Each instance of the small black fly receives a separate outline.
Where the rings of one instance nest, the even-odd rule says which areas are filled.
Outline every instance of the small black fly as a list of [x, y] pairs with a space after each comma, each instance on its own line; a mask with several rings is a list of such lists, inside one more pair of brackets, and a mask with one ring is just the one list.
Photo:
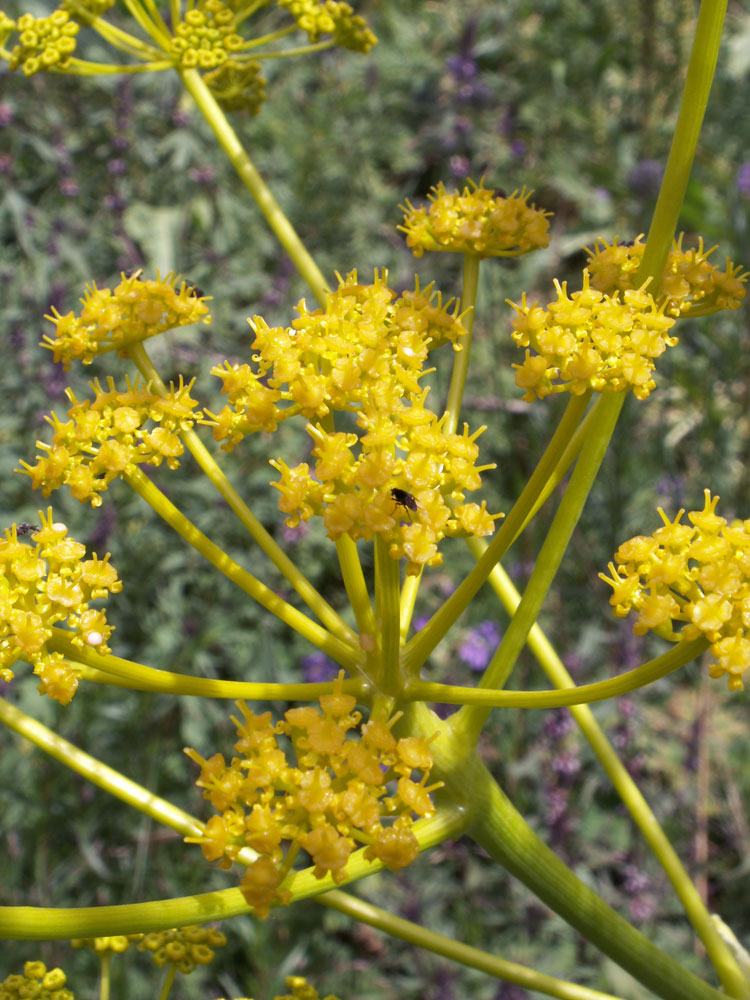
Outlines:
[[40, 528], [27, 522], [22, 522], [16, 526], [16, 532], [17, 536], [25, 536], [33, 534], [41, 530]]
[[391, 497], [397, 507], [402, 507], [407, 511], [417, 512], [419, 508], [417, 501], [411, 493], [399, 488], [391, 488]]

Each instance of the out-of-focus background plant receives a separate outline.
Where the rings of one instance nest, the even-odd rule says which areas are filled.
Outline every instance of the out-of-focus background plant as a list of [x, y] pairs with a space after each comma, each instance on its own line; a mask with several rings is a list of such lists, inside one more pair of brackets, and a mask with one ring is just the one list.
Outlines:
[[[502, 469], [503, 496], [486, 496], [490, 509], [506, 509], [532, 470], [550, 420], [545, 406], [523, 403], [513, 383], [508, 298], [536, 288], [545, 302], [552, 277], [578, 273], [596, 236], [634, 239], [645, 225], [658, 190], [691, 37], [694, 3], [683, 1], [476, 0], [372, 0], [358, 4], [382, 42], [363, 59], [340, 50], [264, 67], [270, 97], [259, 115], [231, 118], [325, 275], [355, 267], [366, 281], [375, 267], [389, 267], [391, 288], [411, 285], [415, 262], [396, 229], [399, 202], [421, 200], [436, 181], [459, 186], [469, 173], [505, 190], [533, 185], [536, 205], [554, 212], [552, 243], [545, 252], [483, 268], [472, 370], [463, 412], [473, 426], [493, 415], [482, 453]], [[0, 527], [34, 519], [38, 502], [24, 477], [7, 475], [21, 457], [30, 457], [46, 410], [64, 411], [66, 377], [39, 345], [50, 306], [69, 311], [86, 281], [111, 282], [121, 269], [176, 270], [212, 296], [213, 325], [162, 337], [153, 352], [164, 374], [197, 375], [203, 400], [219, 403], [210, 364], [248, 358], [251, 332], [240, 318], [257, 312], [282, 325], [305, 290], [186, 97], [168, 76], [86, 80], [40, 74], [15, 87], [0, 67], [0, 273], [4, 337], [0, 370]], [[707, 469], [726, 516], [750, 514], [750, 349], [736, 313], [681, 323], [681, 355], [661, 367], [661, 386], [644, 408], [629, 404], [559, 579], [565, 603], [548, 603], [543, 622], [579, 681], [604, 663], [614, 672], [643, 660], [644, 640], [632, 638], [630, 624], [589, 617], [590, 585], [622, 539], [656, 527], [654, 508], [700, 507]], [[119, 653], [168, 669], [230, 679], [328, 680], [335, 668], [265, 618], [194, 554], [175, 542], [141, 502], [122, 487], [95, 512], [58, 493], [54, 503], [76, 537], [113, 558], [125, 587], [111, 610]], [[741, 939], [750, 936], [746, 883], [750, 857], [750, 824], [740, 803], [748, 800], [746, 702], [700, 680], [696, 664], [678, 678], [594, 709], [698, 882]], [[1, 904], [66, 905], [72, 883], [80, 906], [202, 891], [226, 883], [183, 849], [180, 839], [132, 812], [110, 807], [103, 793], [6, 735], [0, 755]], [[567, 863], [594, 881], [596, 890], [669, 952], [685, 952], [688, 930], [676, 901], [565, 711], [496, 711], [480, 747], [518, 807]], [[298, 905], [259, 921], [233, 921], [220, 969], [210, 971], [213, 994], [271, 996], [291, 973], [306, 975], [326, 991], [353, 997], [516, 1000], [528, 994], [356, 926], [335, 913]], [[371, 901], [462, 940], [585, 984], [602, 958], [471, 845], [462, 842], [429, 852], [399, 876], [372, 876], [358, 888]], [[19, 704], [71, 740], [187, 810], [199, 802], [181, 747], [214, 745], [226, 726], [226, 704], [89, 689], [65, 709], [37, 697], [35, 677], [15, 681]], [[734, 5], [680, 226], [716, 241], [735, 262], [750, 260], [750, 127], [745, 98], [750, 62], [750, 13]], [[232, 480], [259, 499], [254, 509], [335, 607], [346, 602], [329, 547], [318, 532], [286, 530], [276, 507], [264, 443], [251, 439], [228, 459]], [[431, 679], [463, 684], [485, 666], [499, 634], [494, 603], [480, 598], [434, 659]], [[182, 476], [179, 505], [231, 552], [246, 543], [203, 477]], [[46, 964], [94, 975], [94, 958], [58, 942], [41, 948]], [[454, 262], [434, 254], [417, 262], [417, 271], [449, 293], [458, 289]], [[425, 579], [418, 614], [429, 615], [450, 591], [452, 574], [435, 571]], [[519, 584], [525, 580], [537, 537], [532, 529], [505, 562]], [[0, 944], [0, 973], [40, 953], [37, 945]], [[131, 964], [115, 995], [144, 996], [149, 970]], [[183, 986], [188, 998], [208, 995], [205, 980]], [[631, 994], [613, 965], [611, 985]], [[598, 583], [602, 608], [610, 593]]]

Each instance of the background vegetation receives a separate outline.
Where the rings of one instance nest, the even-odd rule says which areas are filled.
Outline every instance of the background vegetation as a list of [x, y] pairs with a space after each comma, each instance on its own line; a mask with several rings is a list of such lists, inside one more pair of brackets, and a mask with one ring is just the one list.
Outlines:
[[[399, 202], [424, 198], [431, 184], [485, 176], [488, 187], [534, 187], [534, 202], [555, 213], [551, 247], [527, 261], [487, 265], [480, 285], [474, 374], [466, 399], [466, 420], [489, 424], [482, 451], [499, 469], [487, 479], [489, 507], [507, 509], [539, 456], [555, 402], [524, 404], [513, 383], [508, 298], [526, 292], [548, 301], [552, 277], [574, 281], [596, 236], [633, 238], [647, 226], [676, 113], [696, 8], [686, 0], [535, 0], [373, 0], [357, 4], [381, 40], [368, 58], [338, 51], [267, 67], [269, 100], [259, 116], [233, 122], [326, 275], [388, 266], [394, 288], [412, 284], [414, 271], [454, 295], [460, 276], [448, 254], [414, 261], [397, 232]], [[176, 81], [166, 76], [86, 81], [58, 76], [12, 77], [0, 68], [0, 278], [2, 294], [0, 390], [0, 527], [34, 518], [43, 501], [12, 468], [32, 455], [48, 409], [65, 410], [64, 386], [83, 387], [81, 372], [63, 373], [39, 345], [48, 307], [71, 310], [87, 281], [112, 282], [120, 269], [177, 270], [213, 296], [214, 325], [161, 338], [153, 353], [163, 374], [193, 376], [205, 406], [221, 405], [211, 364], [248, 358], [250, 314], [286, 324], [304, 290]], [[608, 611], [609, 590], [595, 578], [621, 540], [656, 526], [655, 506], [700, 508], [704, 486], [721, 495], [724, 514], [750, 517], [750, 362], [746, 312], [680, 324], [681, 346], [660, 368], [660, 388], [644, 406], [629, 402], [543, 623], [578, 680], [597, 679], [642, 660], [648, 651]], [[121, 483], [96, 512], [56, 493], [54, 507], [77, 538], [114, 559], [125, 588], [111, 604], [115, 652], [162, 668], [231, 679], [316, 679], [330, 669], [198, 560]], [[207, 869], [196, 850], [115, 803], [8, 733], [0, 737], [0, 904], [91, 905], [184, 894], [234, 884], [234, 875]], [[747, 885], [749, 849], [746, 698], [705, 682], [696, 664], [682, 675], [596, 710], [692, 873], [741, 940], [750, 937]], [[565, 712], [496, 712], [481, 746], [517, 806], [569, 864], [664, 949], [689, 953], [690, 933], [671, 892]], [[320, 990], [351, 998], [516, 1000], [529, 994], [400, 945], [311, 903], [225, 926], [230, 944], [211, 969], [186, 981], [177, 996], [272, 996], [291, 972], [307, 975]], [[412, 920], [556, 975], [637, 998], [643, 993], [478, 851], [463, 841], [430, 852], [400, 876], [376, 875], [355, 890]], [[183, 745], [207, 755], [230, 744], [227, 704], [85, 688], [67, 709], [37, 697], [35, 678], [19, 674], [5, 695], [77, 744], [183, 807], [206, 816]], [[750, 123], [746, 109], [750, 16], [740, 4], [731, 6], [727, 38], [681, 225], [735, 260], [750, 264]], [[226, 459], [233, 482], [336, 607], [346, 604], [331, 548], [318, 527], [304, 535], [284, 530], [269, 482], [268, 443], [259, 438]], [[431, 678], [466, 683], [504, 622], [489, 595], [481, 595], [432, 660]], [[251, 569], [256, 555], [208, 485], [187, 461], [179, 473], [157, 478], [192, 519]], [[66, 967], [79, 997], [94, 995], [95, 962], [56, 942], [41, 948], [44, 961]], [[450, 589], [468, 558], [458, 546], [425, 582], [422, 614], [429, 614]], [[146, 959], [122, 971], [115, 996], [154, 995]], [[0, 978], [40, 951], [36, 944], [0, 943]], [[522, 585], [536, 552], [533, 532], [511, 552], [509, 567]], [[546, 686], [529, 657], [512, 686]], [[284, 430], [283, 453], [296, 459], [307, 444]], [[89, 377], [127, 370], [93, 364]]]

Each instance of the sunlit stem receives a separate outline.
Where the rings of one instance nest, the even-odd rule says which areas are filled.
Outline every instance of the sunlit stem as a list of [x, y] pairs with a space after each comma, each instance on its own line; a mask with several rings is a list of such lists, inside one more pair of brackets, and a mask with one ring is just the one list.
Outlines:
[[[181, 432], [182, 439], [200, 467], [259, 546], [325, 627], [344, 642], [355, 645], [358, 638], [269, 534], [231, 484], [222, 470], [193, 429]], [[161, 395], [166, 395], [166, 388], [142, 344], [136, 344], [128, 352], [153, 391]]]
[[140, 469], [134, 468], [124, 475], [125, 480], [149, 506], [195, 549], [224, 575], [266, 609], [348, 670], [357, 670], [361, 659], [360, 653], [337, 638], [290, 605], [235, 562], [182, 514]]
[[272, 53], [259, 53], [254, 56], [257, 60], [262, 61], [300, 56], [318, 52], [333, 48], [336, 43], [331, 39], [326, 41], [320, 42]]
[[[584, 443], [570, 479], [521, 600], [497, 650], [478, 685], [484, 688], [502, 688], [512, 670], [534, 624], [561, 562], [572, 534], [576, 526], [605, 454], [625, 398], [624, 392], [606, 396], [606, 400], [602, 405], [599, 421], [591, 427], [591, 434]], [[468, 741], [475, 742], [491, 710], [477, 706], [465, 706], [455, 717], [453, 724], [463, 732]]]
[[[489, 707], [511, 707], [521, 709], [541, 709], [567, 707], [597, 702], [637, 690], [679, 669], [699, 656], [708, 648], [708, 642], [702, 638], [690, 642], [680, 643], [662, 655], [634, 669], [607, 680], [580, 686], [573, 686], [568, 690], [526, 691], [493, 690], [455, 686], [416, 680], [410, 681], [402, 697], [406, 699], [446, 704], [474, 705]], [[446, 724], [452, 726], [459, 717], [454, 715]]]
[[[697, 890], [637, 785], [621, 761], [597, 722], [592, 711], [585, 705], [570, 705], [571, 713], [636, 824], [667, 875], [695, 930], [700, 938], [724, 988], [731, 997], [744, 997], [750, 996], [750, 987], [730, 950], [719, 934]], [[551, 682], [561, 689], [574, 688], [574, 682], [551, 644], [536, 623], [529, 633], [527, 644]], [[489, 582], [508, 612], [513, 615], [520, 602], [520, 595], [502, 566], [498, 565], [493, 572]], [[478, 559], [485, 544], [473, 538], [469, 543], [473, 553]], [[675, 652], [699, 645], [703, 640], [679, 645]]]
[[[60, 628], [53, 628], [53, 633], [47, 645], [50, 650], [63, 653], [66, 659], [84, 678], [99, 683], [107, 683], [132, 689], [182, 696], [260, 701], [272, 700], [313, 701], [333, 691], [334, 682], [306, 683], [242, 682], [217, 680], [211, 678], [193, 677], [154, 668], [109, 654], [101, 655], [91, 649], [79, 650], [70, 639], [70, 633]], [[343, 680], [342, 691], [356, 695], [360, 701], [367, 701], [367, 689], [360, 678]]]
[[658, 290], [681, 210], [695, 154], [717, 60], [728, 0], [702, 0], [677, 122], [665, 171], [648, 234], [645, 251], [635, 281], [638, 286], [649, 277], [656, 279], [651, 283]]
[[556, 468], [588, 405], [589, 395], [571, 398], [557, 428], [538, 465], [511, 511], [501, 524], [495, 536], [476, 566], [419, 633], [408, 642], [404, 650], [402, 659], [405, 674], [410, 677], [417, 676], [421, 667], [434, 649], [470, 603], [491, 572], [515, 539], [522, 526], [527, 522], [528, 514]]
[[163, 48], [149, 45], [141, 39], [113, 25], [101, 17], [94, 16], [76, 0], [68, 0], [67, 7], [75, 13], [77, 19], [86, 24], [98, 33], [110, 45], [140, 59], [157, 60], [163, 58]]
[[419, 575], [407, 575], [404, 581], [401, 589], [400, 612], [400, 640], [402, 647], [406, 642], [407, 636], [411, 622], [422, 575], [421, 569]]
[[336, 542], [337, 553], [343, 580], [349, 601], [355, 616], [360, 636], [371, 636], [374, 641], [376, 630], [375, 617], [356, 545], [349, 535], [344, 534]]
[[380, 659], [379, 676], [374, 679], [379, 689], [390, 695], [397, 694], [401, 686], [399, 655], [400, 651], [400, 561], [389, 556], [389, 545], [380, 535], [375, 534], [375, 610], [376, 624], [380, 639]]
[[170, 963], [169, 969], [168, 969], [164, 984], [159, 997], [159, 1000], [167, 1000], [174, 981], [177, 969], [175, 963]]
[[177, 25], [181, 23], [182, 17], [181, 0], [169, 0], [170, 17], [172, 25], [172, 31], [176, 30]]
[[100, 983], [99, 1000], [109, 1000], [110, 994], [111, 978], [110, 974], [111, 970], [111, 954], [108, 950], [101, 953], [100, 960], [101, 979]]
[[172, 35], [176, 27], [179, 22], [175, 21], [172, 26], [171, 30], [164, 20], [154, 0], [140, 0], [141, 3], [148, 16], [164, 37], [171, 40]]
[[162, 51], [168, 51], [171, 43], [171, 35], [164, 25], [163, 20], [159, 17], [159, 24], [155, 23], [139, 0], [122, 0], [122, 2], [139, 25], [156, 43]]
[[[245, 42], [241, 48], [243, 52], [275, 41], [297, 31], [299, 27], [295, 24], [270, 33], [251, 39]], [[245, 20], [253, 11], [243, 12], [241, 19]], [[239, 23], [237, 18], [235, 18], [235, 26]]]
[[65, 67], [55, 71], [62, 74], [87, 76], [133, 74], [162, 71], [172, 68], [173, 64], [170, 60], [163, 60], [146, 63], [130, 64], [95, 63], [73, 57], [67, 62]]
[[213, 131], [219, 143], [243, 182], [254, 198], [270, 227], [319, 302], [323, 306], [328, 286], [313, 259], [306, 249], [242, 146], [236, 134], [199, 73], [193, 69], [181, 69], [180, 75], [185, 87], [191, 95]]
[[342, 913], [392, 936], [461, 964], [530, 990], [537, 991], [562, 1000], [617, 1000], [612, 995], [552, 977], [462, 943], [387, 912], [365, 901], [339, 890], [333, 890], [319, 898], [318, 903]]
[[454, 434], [457, 428], [468, 371], [471, 352], [471, 346], [478, 281], [480, 259], [476, 254], [464, 253], [463, 284], [461, 299], [461, 311], [466, 313], [462, 320], [467, 332], [460, 340], [461, 350], [453, 353], [453, 367], [445, 411], [446, 417], [443, 427], [444, 434]]

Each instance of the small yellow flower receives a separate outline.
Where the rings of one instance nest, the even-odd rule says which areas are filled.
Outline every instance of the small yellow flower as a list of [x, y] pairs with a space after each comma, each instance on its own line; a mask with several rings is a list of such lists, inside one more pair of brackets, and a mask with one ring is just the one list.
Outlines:
[[75, 948], [88, 948], [99, 954], [105, 954], [109, 952], [116, 954], [120, 954], [124, 952], [129, 948], [130, 944], [140, 941], [144, 935], [140, 933], [125, 935], [106, 936], [93, 938], [77, 938], [71, 939], [71, 945]]
[[430, 205], [416, 208], [406, 201], [404, 224], [397, 227], [406, 234], [406, 242], [418, 258], [425, 250], [476, 254], [481, 257], [498, 256], [502, 257], [517, 256], [548, 245], [549, 239], [547, 217], [552, 214], [527, 203], [533, 191], [515, 191], [508, 196], [472, 183], [462, 191], [447, 192], [441, 181], [429, 194]]
[[25, 963], [23, 975], [13, 974], [8, 976], [0, 984], [0, 1000], [25, 1000], [25, 998], [34, 998], [34, 1000], [75, 1000], [74, 993], [66, 987], [66, 976], [62, 969], [56, 968], [48, 971], [45, 964], [40, 961], [30, 961]]
[[528, 401], [564, 391], [579, 395], [590, 389], [599, 392], [621, 392], [629, 390], [639, 399], [646, 398], [655, 386], [653, 378], [654, 359], [679, 341], [668, 333], [675, 322], [644, 289], [605, 294], [591, 287], [589, 273], [584, 269], [582, 289], [568, 296], [567, 283], [554, 282], [558, 297], [545, 308], [527, 304], [525, 294], [520, 305], [509, 301], [517, 313], [513, 321], [513, 339], [517, 346], [526, 349], [525, 362], [516, 366], [516, 385], [527, 390], [523, 398]]
[[[650, 536], [637, 536], [622, 544], [609, 565], [609, 576], [599, 575], [614, 590], [610, 602], [617, 617], [624, 617], [632, 610], [639, 614], [633, 631], [640, 636], [650, 630], [671, 641], [690, 640], [705, 636], [716, 662], [708, 667], [712, 677], [726, 676], [731, 690], [743, 689], [743, 676], [750, 666], [750, 520], [729, 522], [714, 513], [718, 499], [705, 490], [704, 509], [687, 514], [692, 527], [681, 522], [685, 510], [680, 510], [672, 522], [659, 507], [663, 526]], [[684, 624], [679, 632], [673, 630], [678, 622]]]
[[[748, 273], [727, 258], [724, 272], [707, 260], [717, 247], [705, 251], [702, 236], [697, 248], [683, 249], [682, 244], [684, 233], [680, 235], [671, 248], [659, 290], [654, 299], [668, 316], [705, 316], [720, 310], [739, 308], [745, 298]], [[602, 239], [597, 240], [593, 250], [586, 248], [589, 255], [588, 264], [592, 287], [608, 294], [618, 290], [622, 292], [633, 288], [633, 280], [642, 260], [645, 244], [641, 235], [632, 243], [618, 243], [616, 238], [611, 245]]]
[[77, 400], [71, 388], [65, 391], [72, 405], [64, 422], [54, 412], [46, 419], [54, 431], [51, 445], [37, 440], [38, 460], [34, 467], [22, 461], [19, 471], [30, 477], [34, 488], [40, 488], [44, 496], [64, 485], [68, 485], [73, 496], [81, 502], [90, 502], [94, 508], [102, 504], [102, 494], [113, 480], [139, 464], [159, 465], [164, 461], [171, 470], [177, 468], [184, 449], [179, 432], [190, 429], [201, 417], [196, 401], [189, 396], [193, 383], [170, 383], [169, 392], [163, 397], [128, 381], [126, 391], [117, 391], [110, 376], [105, 390], [97, 379], [89, 383], [95, 395], [93, 400]]
[[176, 929], [149, 933], [142, 935], [137, 950], [151, 952], [152, 959], [158, 967], [163, 967], [171, 963], [181, 974], [190, 974], [199, 965], [209, 964], [215, 956], [214, 948], [226, 946], [226, 936], [214, 928], [197, 925], [192, 925]]
[[52, 315], [44, 316], [56, 327], [54, 335], [44, 335], [42, 346], [53, 351], [55, 362], [61, 362], [67, 371], [73, 359], [89, 365], [98, 354], [117, 350], [121, 356], [126, 356], [129, 347], [171, 329], [199, 322], [210, 323], [211, 319], [204, 297], [196, 295], [194, 287], [184, 281], [179, 281], [171, 271], [164, 279], [143, 280], [139, 270], [128, 277], [122, 274], [120, 283], [113, 290], [97, 287], [96, 282], [86, 287], [79, 317], [72, 311], [63, 316], [53, 306]]
[[[345, 878], [349, 854], [362, 844], [369, 844], [367, 858], [377, 858], [393, 869], [403, 867], [417, 856], [419, 847], [411, 828], [413, 817], [434, 815], [430, 793], [442, 784], [427, 785], [432, 759], [428, 741], [412, 737], [396, 740], [390, 731], [399, 716], [362, 725], [355, 698], [342, 692], [343, 671], [331, 694], [320, 697], [321, 711], [309, 705], [290, 709], [274, 728], [269, 711], [257, 716], [243, 703], [237, 702], [242, 718], [233, 718], [238, 734], [230, 764], [219, 752], [206, 760], [190, 748], [185, 753], [202, 768], [197, 783], [218, 814], [209, 820], [201, 837], [185, 839], [200, 844], [206, 860], [232, 863], [242, 847], [250, 847], [261, 856], [247, 867], [240, 888], [258, 917], [264, 920], [273, 904], [289, 902], [291, 895], [281, 884], [299, 846], [309, 853], [317, 879], [330, 875], [337, 884]], [[281, 735], [291, 741], [297, 760], [290, 763], [278, 740]]]
[[20, 68], [27, 77], [40, 71], [51, 70], [65, 70], [76, 47], [76, 36], [79, 30], [79, 25], [71, 19], [67, 10], [59, 8], [46, 17], [36, 18], [31, 14], [23, 14], [16, 23], [19, 43], [11, 51], [9, 65], [11, 71]]
[[29, 536], [33, 546], [19, 540], [15, 524], [6, 531], [0, 542], [0, 677], [8, 682], [14, 675], [11, 666], [19, 658], [28, 659], [41, 681], [38, 690], [65, 705], [72, 699], [78, 684], [78, 674], [60, 653], [48, 651], [47, 644], [52, 636], [52, 627], [62, 622], [71, 629], [70, 640], [79, 648], [92, 648], [103, 654], [110, 652], [106, 642], [112, 631], [103, 611], [89, 608], [90, 601], [120, 592], [122, 585], [106, 556], [101, 562], [95, 554], [93, 560], [84, 560], [85, 546], [68, 537], [66, 525], [53, 521], [50, 507], [46, 513], [39, 511], [42, 527]]

